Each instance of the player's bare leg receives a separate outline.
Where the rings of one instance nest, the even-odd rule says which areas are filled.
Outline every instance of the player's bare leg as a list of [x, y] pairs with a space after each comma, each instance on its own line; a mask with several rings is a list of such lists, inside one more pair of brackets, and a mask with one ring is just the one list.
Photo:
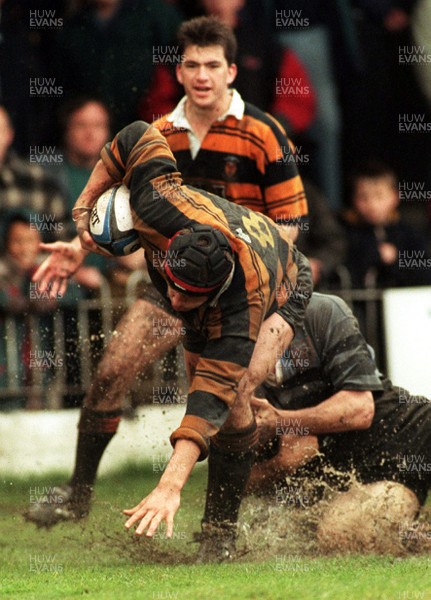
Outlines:
[[[96, 375], [84, 400], [84, 407], [98, 412], [118, 410], [122, 408], [125, 394], [135, 380], [139, 373], [144, 373], [155, 361], [159, 359], [169, 350], [177, 345], [181, 338], [180, 333], [182, 322], [159, 307], [143, 299], [139, 299], [134, 302], [123, 316], [114, 331], [102, 358], [97, 368]], [[161, 321], [169, 322], [169, 327], [163, 327], [163, 336], [155, 324]]]
[[[117, 430], [120, 422], [124, 396], [139, 373], [145, 372], [150, 365], [159, 359], [170, 349], [176, 346], [181, 336], [181, 321], [146, 300], [137, 299], [122, 318], [114, 331], [96, 371], [96, 375], [85, 397], [78, 428], [78, 436], [74, 471], [69, 485], [59, 487], [56, 496], [61, 499], [59, 505], [54, 504], [46, 506], [33, 505], [26, 515], [27, 519], [48, 527], [62, 520], [75, 520], [86, 516], [89, 510], [92, 491], [100, 461], [107, 446]], [[168, 320], [170, 328], [164, 328], [163, 335], [156, 335], [158, 328], [153, 326], [157, 319]]]
[[[97, 468], [104, 450], [117, 430], [125, 395], [139, 373], [144, 372], [152, 364], [178, 343], [180, 338], [181, 322], [160, 308], [143, 299], [138, 299], [123, 316], [112, 335], [105, 352], [98, 366], [95, 377], [85, 398], [78, 429], [79, 433], [75, 471], [70, 484], [80, 484], [93, 485]], [[156, 320], [167, 320], [172, 326], [165, 329], [163, 336], [154, 334]]]
[[274, 314], [264, 322], [260, 331], [250, 363], [246, 373], [240, 382], [236, 400], [225, 423], [217, 435], [211, 439], [208, 461], [208, 482], [205, 511], [202, 526], [201, 544], [198, 561], [219, 561], [230, 559], [234, 553], [238, 517], [240, 506], [255, 457], [255, 450], [258, 444], [258, 433], [251, 405], [251, 398], [255, 390], [274, 369], [276, 361], [293, 338], [293, 330], [278, 314]]

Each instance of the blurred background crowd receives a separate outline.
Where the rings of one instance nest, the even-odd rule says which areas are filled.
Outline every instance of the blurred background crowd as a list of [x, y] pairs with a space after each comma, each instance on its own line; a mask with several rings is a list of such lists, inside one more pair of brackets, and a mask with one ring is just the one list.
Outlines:
[[[65, 297], [53, 300], [41, 294], [30, 278], [43, 258], [38, 243], [74, 237], [71, 210], [110, 135], [136, 119], [152, 122], [173, 109], [184, 93], [175, 78], [176, 32], [181, 21], [204, 14], [214, 14], [234, 29], [238, 42], [238, 75], [233, 85], [246, 100], [277, 117], [295, 147], [297, 165], [305, 185], [310, 213], [307, 227], [300, 232], [298, 246], [311, 260], [316, 288], [342, 294], [352, 290], [371, 290], [367, 300], [379, 305], [372, 322], [367, 321], [367, 305], [358, 294], [349, 296], [366, 335], [376, 346], [380, 367], [385, 367], [384, 341], [379, 303], [382, 288], [431, 285], [431, 81], [431, 0], [56, 0], [3, 0], [0, 4], [0, 244], [0, 408], [59, 406], [43, 393], [59, 366], [69, 393], [62, 395], [60, 406], [75, 406], [80, 402], [83, 366], [77, 350], [88, 337], [88, 354], [95, 362], [103, 345], [103, 314], [89, 303], [85, 318], [90, 324], [83, 334], [83, 301], [126, 297], [135, 271], [143, 266], [140, 254], [124, 261], [91, 256], [76, 275]], [[58, 330], [64, 341], [61, 355], [51, 353]]]

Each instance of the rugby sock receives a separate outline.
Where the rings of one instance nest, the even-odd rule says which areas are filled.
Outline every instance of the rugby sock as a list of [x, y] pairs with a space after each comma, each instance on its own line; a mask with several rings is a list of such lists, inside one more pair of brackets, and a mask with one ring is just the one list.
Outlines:
[[79, 431], [76, 451], [75, 468], [70, 483], [73, 488], [92, 486], [96, 478], [97, 470], [105, 449], [116, 432], [121, 418], [121, 410], [105, 412], [96, 412], [84, 407], [81, 410], [81, 415], [78, 427]]
[[258, 440], [257, 424], [253, 421], [247, 428], [233, 432], [220, 432], [211, 441], [208, 459], [208, 484], [205, 511], [203, 522], [232, 529], [237, 522], [240, 506], [255, 457], [255, 450]]

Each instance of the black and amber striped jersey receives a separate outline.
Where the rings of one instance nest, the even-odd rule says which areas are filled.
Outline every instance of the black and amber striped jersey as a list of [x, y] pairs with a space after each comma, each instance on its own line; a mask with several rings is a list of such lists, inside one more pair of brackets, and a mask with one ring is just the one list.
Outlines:
[[216, 227], [226, 235], [235, 253], [235, 270], [231, 284], [214, 305], [209, 302], [195, 310], [180, 314], [186, 325], [189, 349], [199, 352], [200, 357], [189, 391], [186, 415], [180, 427], [173, 435], [173, 439], [189, 438], [198, 443], [205, 456], [209, 437], [215, 434], [224, 422], [236, 396], [238, 384], [248, 366], [263, 319], [278, 310], [295, 330], [303, 321], [306, 306], [311, 293], [310, 269], [306, 260], [296, 249], [287, 234], [280, 230], [271, 219], [212, 194], [183, 184], [174, 158], [166, 140], [157, 129], [143, 122], [135, 122], [123, 129], [102, 151], [102, 158], [109, 173], [115, 181], [123, 181], [130, 189], [130, 201], [135, 227], [140, 233], [141, 242], [146, 252], [149, 269], [160, 292], [166, 294], [167, 287], [163, 266], [169, 240], [178, 231], [199, 223]]
[[153, 123], [166, 138], [177, 162], [178, 168], [187, 184], [212, 192], [230, 201], [267, 215], [279, 224], [296, 224], [307, 215], [307, 203], [302, 181], [298, 173], [294, 155], [280, 125], [270, 116], [251, 104], [244, 102], [244, 111], [241, 119], [230, 113], [222, 120], [214, 121], [202, 142], [196, 157], [192, 157], [187, 129], [175, 125], [170, 119], [170, 115], [166, 115]]

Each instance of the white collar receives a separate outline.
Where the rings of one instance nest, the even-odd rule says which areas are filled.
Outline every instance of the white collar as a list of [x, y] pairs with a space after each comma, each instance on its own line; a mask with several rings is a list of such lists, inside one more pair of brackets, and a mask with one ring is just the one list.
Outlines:
[[[191, 131], [193, 130], [185, 114], [185, 104], [188, 96], [184, 96], [172, 112], [167, 118], [167, 121], [172, 123], [175, 128], [182, 128]], [[232, 98], [228, 108], [225, 113], [218, 118], [217, 121], [222, 121], [229, 116], [233, 116], [240, 121], [243, 117], [245, 108], [245, 104], [237, 90], [232, 89]]]

